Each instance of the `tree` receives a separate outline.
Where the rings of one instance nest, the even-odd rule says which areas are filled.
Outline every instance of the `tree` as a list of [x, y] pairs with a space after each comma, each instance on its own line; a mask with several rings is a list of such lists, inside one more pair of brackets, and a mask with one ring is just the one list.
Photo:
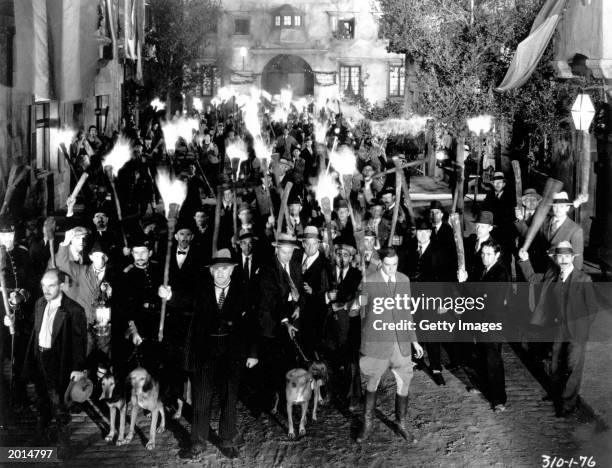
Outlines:
[[152, 0], [150, 4], [150, 14], [151, 22], [150, 29], [146, 35], [146, 55], [145, 88], [148, 94], [144, 99], [149, 100], [155, 97], [160, 97], [168, 103], [166, 110], [170, 111], [170, 101], [175, 100], [180, 100], [180, 96], [189, 78], [189, 69], [193, 61], [198, 57], [200, 48], [205, 45], [206, 32], [215, 31], [219, 12], [220, 0]]
[[493, 91], [504, 77], [518, 43], [526, 37], [544, 0], [476, 0], [473, 11], [469, 0], [380, 0], [381, 26], [384, 35], [389, 41], [388, 51], [406, 54], [406, 64], [414, 62], [420, 95], [419, 100], [427, 114], [457, 131], [464, 127], [466, 118], [481, 114], [491, 114], [500, 121], [512, 124], [518, 118], [530, 133], [540, 135], [551, 134], [555, 124], [568, 116], [568, 102], [582, 83], [574, 81], [561, 82], [554, 79], [554, 73], [550, 65], [553, 50], [550, 45], [536, 70], [526, 85], [512, 92], [500, 93]]

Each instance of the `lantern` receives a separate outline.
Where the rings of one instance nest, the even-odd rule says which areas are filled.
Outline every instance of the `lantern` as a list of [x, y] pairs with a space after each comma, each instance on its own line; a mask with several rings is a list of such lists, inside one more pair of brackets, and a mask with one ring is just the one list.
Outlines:
[[587, 132], [595, 115], [595, 110], [592, 102], [588, 94], [579, 94], [576, 99], [571, 109], [571, 114], [576, 130]]

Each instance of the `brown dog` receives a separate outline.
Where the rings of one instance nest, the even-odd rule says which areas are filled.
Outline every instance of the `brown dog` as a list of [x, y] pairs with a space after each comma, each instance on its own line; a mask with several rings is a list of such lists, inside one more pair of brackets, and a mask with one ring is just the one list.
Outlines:
[[126, 413], [127, 409], [127, 402], [125, 390], [118, 382], [111, 367], [100, 379], [101, 389], [101, 393], [99, 400], [105, 402], [109, 408], [110, 420], [110, 430], [108, 434], [105, 438], [105, 441], [112, 442], [116, 434], [115, 425], [115, 420], [117, 412], [119, 412], [120, 418], [120, 424], [117, 442], [117, 445], [122, 445], [124, 442]]
[[[131, 387], [131, 401], [132, 407], [131, 412], [130, 429], [124, 443], [127, 444], [133, 439], [136, 419], [138, 414], [138, 407], [151, 411], [151, 422], [149, 440], [146, 447], [149, 451], [155, 448], [155, 433], [162, 433], [165, 429], [165, 414], [163, 404], [160, 398], [159, 385], [144, 368], [139, 367], [133, 370], [129, 375], [128, 380]], [[157, 427], [158, 416], [161, 416], [161, 423], [158, 429]]]
[[314, 361], [310, 366], [308, 371], [300, 368], [290, 370], [286, 375], [286, 393], [288, 424], [289, 428], [288, 437], [294, 440], [295, 436], [292, 413], [293, 405], [300, 404], [302, 409], [301, 417], [299, 427], [299, 435], [302, 436], [306, 434], [305, 428], [308, 406], [314, 392], [314, 399], [312, 420], [317, 421], [317, 409], [318, 405], [322, 400], [320, 391], [320, 387], [326, 383], [327, 375], [327, 367], [325, 363], [318, 361]]

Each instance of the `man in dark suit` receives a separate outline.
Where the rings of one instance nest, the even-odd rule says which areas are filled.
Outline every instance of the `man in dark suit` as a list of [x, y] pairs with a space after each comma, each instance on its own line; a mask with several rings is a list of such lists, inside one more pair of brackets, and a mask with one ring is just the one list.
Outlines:
[[[584, 240], [583, 228], [567, 217], [572, 205], [566, 192], [559, 192], [553, 196], [552, 216], [541, 227], [539, 233], [545, 240], [545, 249], [547, 250], [563, 241], [570, 242], [575, 253], [574, 260], [574, 265], [578, 270], [582, 269], [583, 264]], [[553, 266], [554, 262], [550, 261], [548, 266]]]
[[218, 189], [223, 191], [223, 197], [221, 209], [221, 215], [219, 227], [218, 248], [219, 250], [223, 248], [230, 248], [232, 244], [232, 239], [234, 235], [234, 221], [238, 222], [234, 218], [234, 212], [238, 209], [234, 205], [236, 202], [232, 189], [229, 183], [225, 183], [218, 188]]
[[205, 450], [209, 429], [212, 399], [215, 388], [215, 381], [219, 383], [217, 389], [219, 393], [221, 409], [218, 433], [221, 440], [220, 449], [230, 458], [238, 457], [238, 446], [245, 442], [237, 428], [237, 401], [239, 384], [244, 366], [251, 368], [258, 364], [257, 349], [259, 335], [257, 319], [247, 306], [246, 297], [239, 284], [232, 281], [232, 273], [236, 263], [232, 261], [230, 251], [222, 248], [213, 258], [209, 266], [211, 275], [204, 280], [195, 302], [195, 313], [191, 330], [193, 337], [193, 344], [189, 351], [189, 367], [193, 374], [193, 420], [191, 434], [191, 447], [181, 456], [192, 458], [196, 457]]
[[[275, 248], [275, 254], [270, 263], [263, 266], [260, 271], [259, 288], [259, 311], [263, 339], [261, 356], [262, 360], [262, 373], [268, 380], [267, 391], [284, 393], [285, 375], [288, 370], [296, 365], [294, 348], [291, 342], [298, 330], [294, 324], [299, 318], [304, 308], [305, 297], [300, 262], [293, 259], [294, 249], [298, 248], [297, 239], [293, 235], [281, 233], [273, 244]], [[263, 395], [261, 403], [265, 410], [268, 403]]]
[[206, 264], [211, 260], [212, 252], [213, 228], [210, 226], [208, 214], [204, 208], [200, 206], [194, 213], [193, 218], [195, 222], [195, 226], [193, 226], [193, 231], [194, 237], [191, 243], [197, 250], [200, 254], [202, 263]]
[[50, 420], [56, 415], [58, 433], [61, 440], [65, 427], [70, 420], [63, 403], [64, 393], [71, 379], [78, 380], [84, 376], [87, 340], [86, 319], [83, 308], [61, 292], [62, 274], [59, 270], [51, 269], [44, 274], [41, 281], [43, 296], [35, 303], [34, 318], [34, 325], [29, 342], [24, 365], [24, 377], [35, 383], [38, 395], [39, 417], [39, 432], [45, 445], [49, 445], [49, 441], [45, 439]]
[[[433, 289], [430, 283], [445, 282], [450, 282], [454, 280], [454, 267], [449, 261], [449, 256], [432, 237], [433, 228], [428, 219], [420, 218], [415, 222], [416, 232], [416, 237], [408, 242], [408, 246], [405, 264], [399, 267], [400, 271], [407, 274], [413, 284], [414, 295], [418, 297], [421, 293], [427, 296], [431, 294], [445, 296], [438, 288]], [[442, 375], [441, 354], [441, 343], [433, 341], [431, 336], [424, 344], [434, 382], [438, 385], [445, 385], [445, 381]], [[418, 329], [416, 337], [421, 338]], [[422, 318], [417, 315], [414, 320]], [[430, 318], [423, 315], [423, 319]]]
[[[501, 246], [495, 241], [490, 239], [482, 243], [480, 250], [480, 255], [482, 266], [477, 277], [468, 277], [465, 271], [462, 269], [458, 279], [462, 282], [468, 279], [473, 283], [483, 283], [476, 286], [479, 297], [486, 297], [486, 308], [480, 313], [473, 313], [473, 322], [490, 323], [504, 323], [505, 319], [504, 314], [510, 281], [510, 276], [504, 264], [500, 261], [501, 255]], [[495, 412], [505, 412], [506, 397], [504, 368], [501, 353], [502, 334], [494, 331], [485, 333], [476, 333], [475, 337], [476, 345], [476, 375], [467, 373], [475, 385], [474, 388], [478, 388], [488, 397]], [[464, 321], [472, 319], [470, 311]]]
[[435, 242], [449, 255], [454, 258], [456, 254], [454, 235], [452, 227], [444, 220], [445, 214], [444, 208], [440, 201], [435, 200], [430, 203], [429, 212], [429, 217], [432, 227], [431, 240]]
[[302, 277], [305, 293], [304, 310], [300, 315], [299, 323], [300, 335], [307, 357], [312, 359], [315, 351], [319, 353], [323, 334], [323, 326], [327, 309], [325, 301], [325, 294], [330, 288], [330, 279], [326, 259], [319, 249], [321, 240], [318, 228], [314, 226], [306, 226], [302, 239], [303, 253], [299, 258], [302, 268]]
[[483, 243], [488, 240], [494, 238], [490, 235], [494, 225], [492, 212], [486, 211], [481, 211], [474, 221], [476, 231], [464, 240], [464, 245], [466, 269], [469, 278], [479, 278], [482, 268], [482, 262], [480, 256], [480, 249]]
[[596, 314], [599, 309], [590, 277], [575, 266], [575, 252], [570, 242], [562, 241], [551, 250], [555, 265], [542, 274], [535, 273], [530, 263], [528, 253], [519, 249], [519, 265], [524, 275], [530, 283], [542, 282], [542, 290], [530, 323], [547, 332], [544, 340], [552, 342], [551, 395], [558, 416], [567, 416], [575, 410], [582, 377], [586, 345], [588, 339], [590, 327]]
[[258, 249], [258, 237], [251, 231], [241, 231], [238, 240], [238, 248], [234, 257], [237, 261], [237, 265], [234, 271], [235, 278], [246, 288], [245, 291], [248, 291], [249, 301], [255, 307], [257, 300], [257, 280], [260, 269], [262, 265], [262, 260], [261, 253]]

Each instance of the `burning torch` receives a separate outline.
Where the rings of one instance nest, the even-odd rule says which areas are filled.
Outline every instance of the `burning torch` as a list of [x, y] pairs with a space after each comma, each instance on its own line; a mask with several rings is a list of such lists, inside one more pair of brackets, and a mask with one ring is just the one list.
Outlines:
[[121, 229], [124, 245], [127, 249], [128, 245], [126, 236], [122, 221], [122, 215], [120, 203], [115, 183], [115, 177], [117, 177], [119, 170], [123, 167], [125, 163], [131, 159], [131, 149], [129, 141], [121, 136], [115, 144], [110, 153], [105, 156], [103, 163], [104, 171], [108, 178], [113, 194], [117, 215]]
[[[160, 170], [156, 178], [156, 183], [160, 194], [164, 204], [166, 219], [167, 219], [168, 235], [166, 254], [164, 267], [163, 286], [167, 288], [169, 280], [169, 272], [172, 244], [179, 212], [181, 204], [184, 202], [187, 191], [187, 187], [185, 183], [179, 179], [172, 178], [166, 171]], [[163, 298], [162, 301], [158, 339], [161, 343], [163, 336], [167, 299]]]

